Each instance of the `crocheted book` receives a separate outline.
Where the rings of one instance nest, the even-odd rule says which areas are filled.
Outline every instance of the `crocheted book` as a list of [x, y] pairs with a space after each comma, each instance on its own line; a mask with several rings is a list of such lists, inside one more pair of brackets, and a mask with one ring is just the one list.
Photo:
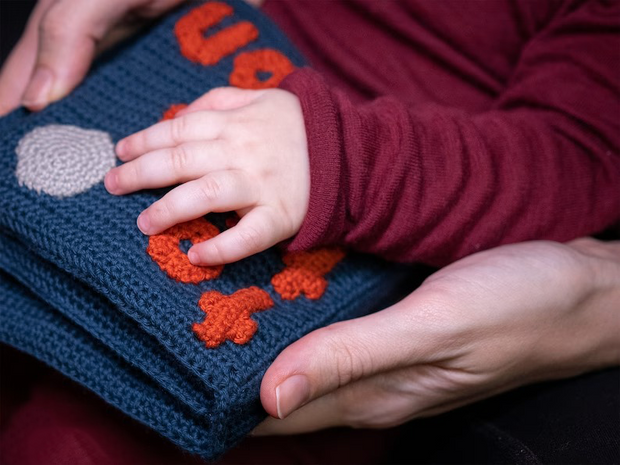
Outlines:
[[266, 416], [259, 403], [260, 382], [266, 369], [284, 347], [316, 328], [383, 308], [409, 290], [410, 270], [336, 248], [284, 255], [277, 247], [233, 264], [216, 267], [191, 266], [186, 255], [188, 244], [204, 240], [231, 226], [235, 219], [233, 214], [216, 214], [178, 225], [157, 236], [146, 237], [135, 227], [138, 214], [165, 191], [147, 191], [120, 197], [109, 195], [103, 187], [103, 175], [118, 162], [113, 151], [116, 140], [161, 120], [214, 87], [229, 85], [247, 88], [274, 87], [303, 60], [277, 28], [256, 10], [242, 2], [219, 2], [193, 3], [175, 12], [137, 38], [101, 58], [85, 82], [67, 98], [34, 115], [21, 109], [0, 120], [0, 287], [0, 340], [34, 355], [84, 385], [115, 406], [191, 452], [213, 460], [250, 432]]

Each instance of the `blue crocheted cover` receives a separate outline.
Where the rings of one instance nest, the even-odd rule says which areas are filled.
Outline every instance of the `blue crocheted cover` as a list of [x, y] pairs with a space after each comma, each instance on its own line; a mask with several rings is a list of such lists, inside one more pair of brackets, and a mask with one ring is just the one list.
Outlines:
[[[285, 267], [280, 251], [275, 248], [225, 267], [219, 278], [194, 284], [179, 283], [167, 276], [146, 252], [150, 239], [139, 232], [135, 222], [139, 213], [162, 195], [163, 191], [147, 191], [120, 197], [109, 195], [100, 182], [78, 194], [60, 197], [30, 189], [18, 181], [16, 148], [22, 138], [36, 128], [49, 125], [70, 125], [108, 132], [113, 141], [157, 122], [171, 103], [190, 102], [213, 87], [228, 85], [234, 59], [240, 52], [270, 47], [283, 53], [298, 67], [304, 61], [278, 29], [258, 11], [242, 2], [230, 2], [235, 14], [223, 20], [217, 30], [247, 19], [260, 31], [257, 39], [211, 66], [194, 63], [182, 56], [173, 32], [176, 21], [197, 5], [179, 9], [148, 31], [102, 59], [81, 86], [67, 98], [34, 115], [21, 109], [0, 120], [0, 285], [0, 339], [39, 358], [89, 388], [110, 403], [191, 452], [212, 460], [234, 445], [266, 417], [258, 399], [262, 375], [281, 350], [313, 329], [378, 310], [403, 293], [409, 270], [365, 256], [350, 253], [327, 274], [328, 288], [316, 301], [303, 296], [284, 301], [271, 285], [271, 278]], [[205, 313], [197, 304], [202, 293], [214, 290], [226, 295], [253, 285], [267, 292], [275, 304], [269, 309], [250, 316], [259, 326], [250, 342], [238, 345], [229, 340], [215, 348], [209, 348], [192, 332], [193, 323], [205, 321]], [[208, 215], [209, 220], [223, 231], [225, 215]]]

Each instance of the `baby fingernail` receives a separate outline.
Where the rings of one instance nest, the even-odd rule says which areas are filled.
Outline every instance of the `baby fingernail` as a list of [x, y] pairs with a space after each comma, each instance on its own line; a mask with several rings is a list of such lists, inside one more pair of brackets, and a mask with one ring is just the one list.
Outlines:
[[50, 94], [53, 83], [53, 75], [51, 71], [45, 68], [38, 68], [35, 72], [22, 100], [22, 104], [30, 109], [37, 110], [44, 108], [50, 101]]
[[198, 253], [193, 250], [190, 249], [188, 252], [188, 258], [191, 264], [196, 265], [200, 265], [201, 263], [201, 261]]
[[302, 375], [293, 375], [277, 386], [275, 391], [276, 395], [277, 414], [280, 419], [284, 419], [307, 402], [310, 398], [311, 393], [310, 384], [306, 376]]
[[124, 139], [123, 139], [116, 144], [116, 146], [115, 150], [118, 157], [120, 158], [124, 155], [126, 144]]
[[109, 171], [105, 177], [104, 181], [104, 185], [108, 191], [108, 192], [113, 193], [115, 192], [118, 186], [117, 175], [113, 172], [115, 171]]
[[150, 227], [150, 222], [146, 213], [141, 213], [138, 218], [137, 220], [137, 224], [142, 233], [147, 234]]

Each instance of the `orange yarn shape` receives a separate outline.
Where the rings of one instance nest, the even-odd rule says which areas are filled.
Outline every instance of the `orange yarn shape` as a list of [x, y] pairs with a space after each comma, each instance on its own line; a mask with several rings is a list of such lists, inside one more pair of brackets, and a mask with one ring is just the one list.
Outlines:
[[164, 112], [160, 121], [163, 121], [173, 119], [179, 111], [189, 106], [186, 104], [182, 103], [180, 104], [173, 104]]
[[199, 339], [203, 341], [208, 348], [215, 348], [228, 339], [237, 344], [244, 344], [250, 341], [258, 327], [258, 323], [250, 318], [252, 313], [270, 309], [274, 304], [268, 293], [257, 287], [253, 286], [246, 289], [241, 289], [228, 297], [216, 291], [206, 291], [199, 300], [199, 306], [207, 315], [205, 320], [201, 323], [194, 323], [192, 328]]
[[[246, 89], [261, 89], [277, 87], [283, 79], [295, 69], [294, 65], [290, 61], [287, 57], [277, 50], [269, 49], [262, 49], [249, 52], [244, 52], [238, 55], [234, 61], [234, 68], [229, 78], [229, 83], [233, 86]], [[270, 72], [271, 76], [262, 82], [257, 76], [257, 72]]]
[[289, 253], [284, 256], [283, 260], [287, 267], [281, 272], [273, 276], [271, 282], [278, 294], [285, 300], [292, 300], [304, 293], [307, 298], [315, 300], [320, 298], [324, 293], [328, 285], [325, 275], [332, 270], [337, 263], [344, 258], [345, 254], [343, 250], [338, 248], [325, 248], [312, 251]]
[[192, 10], [177, 21], [174, 31], [182, 54], [190, 61], [204, 65], [215, 65], [224, 57], [233, 53], [240, 48], [250, 43], [258, 37], [258, 30], [253, 24], [247, 21], [239, 22], [221, 30], [209, 37], [205, 37], [204, 33], [210, 28], [221, 22], [226, 17], [235, 13], [232, 7], [226, 4], [218, 2], [208, 2]]
[[179, 247], [182, 240], [188, 240], [193, 244], [205, 241], [219, 234], [219, 229], [203, 218], [173, 226], [159, 235], [150, 236], [147, 252], [151, 257], [168, 276], [180, 282], [197, 284], [202, 281], [217, 278], [221, 273], [224, 266], [198, 266], [191, 264], [187, 256]]

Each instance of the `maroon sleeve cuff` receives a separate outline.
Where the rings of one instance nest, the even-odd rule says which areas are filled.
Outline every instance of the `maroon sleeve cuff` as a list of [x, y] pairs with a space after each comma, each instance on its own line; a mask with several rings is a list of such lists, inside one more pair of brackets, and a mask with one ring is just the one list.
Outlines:
[[344, 234], [345, 216], [346, 207], [344, 194], [343, 157], [343, 146], [340, 119], [336, 102], [324, 79], [316, 72], [308, 68], [302, 68], [292, 73], [281, 83], [280, 88], [293, 93], [299, 98], [304, 118], [308, 146], [310, 170], [310, 194], [307, 214], [297, 234], [288, 241], [281, 243], [281, 247], [290, 252], [305, 250], [318, 246], [338, 243]]

